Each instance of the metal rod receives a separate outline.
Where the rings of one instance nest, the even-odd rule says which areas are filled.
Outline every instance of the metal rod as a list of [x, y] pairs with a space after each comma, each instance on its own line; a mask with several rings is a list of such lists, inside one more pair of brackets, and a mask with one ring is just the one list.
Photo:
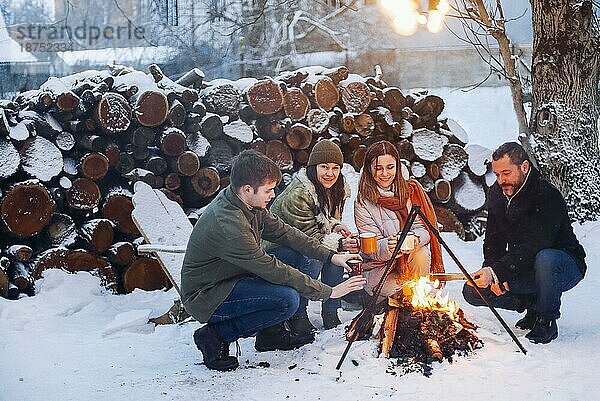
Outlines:
[[489, 302], [487, 298], [482, 293], [470, 274], [467, 271], [442, 238], [437, 228], [433, 226], [423, 213], [419, 209], [418, 213], [421, 218], [437, 238], [444, 247], [450, 256], [465, 276], [467, 280], [476, 291], [481, 298], [489, 308], [523, 353], [526, 354], [527, 352], [514, 333], [495, 309]]
[[339, 370], [349, 351], [353, 343], [363, 332], [373, 318], [373, 311], [377, 304], [377, 299], [382, 289], [386, 279], [391, 271], [402, 244], [420, 211], [420, 206], [416, 205], [413, 205], [401, 232], [391, 257], [387, 262], [385, 268], [384, 273], [374, 290], [373, 294], [368, 303], [357, 317], [355, 331], [351, 335], [347, 345], [336, 367], [337, 370]]

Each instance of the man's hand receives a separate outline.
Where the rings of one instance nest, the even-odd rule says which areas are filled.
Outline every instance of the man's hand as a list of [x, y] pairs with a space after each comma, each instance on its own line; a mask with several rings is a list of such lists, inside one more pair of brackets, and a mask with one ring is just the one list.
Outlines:
[[352, 271], [351, 267], [346, 264], [346, 261], [352, 259], [358, 259], [362, 260], [362, 258], [357, 254], [335, 254], [332, 258], [331, 262], [336, 265], [341, 266], [348, 272]]
[[508, 292], [509, 290], [508, 282], [505, 282], [501, 284], [492, 283], [490, 286], [490, 289], [495, 295], [500, 296]]
[[333, 288], [330, 298], [338, 298], [342, 297], [347, 294], [354, 291], [361, 290], [365, 286], [367, 281], [365, 277], [361, 276], [353, 276], [334, 287]]
[[351, 234], [350, 230], [343, 224], [339, 223], [333, 227], [332, 231], [341, 235], [345, 238], [349, 237]]
[[472, 274], [473, 279], [478, 287], [483, 288], [487, 288], [490, 284], [494, 283], [493, 275], [491, 268], [487, 267], [483, 267]]

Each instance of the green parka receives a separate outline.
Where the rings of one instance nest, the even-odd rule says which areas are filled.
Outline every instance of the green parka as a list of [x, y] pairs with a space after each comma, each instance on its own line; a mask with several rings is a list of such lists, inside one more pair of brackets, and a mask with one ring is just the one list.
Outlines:
[[[343, 236], [332, 231], [334, 226], [341, 223], [341, 216], [339, 212], [333, 215], [326, 214], [321, 211], [315, 187], [308, 177], [304, 167], [294, 177], [290, 183], [285, 189], [273, 202], [270, 209], [273, 214], [280, 217], [285, 222], [290, 225], [299, 229], [307, 235], [320, 241], [323, 245], [332, 250], [337, 250], [338, 246], [338, 240]], [[350, 191], [349, 186], [345, 182], [344, 191], [344, 200], [350, 197]], [[267, 244], [267, 249], [272, 244]]]
[[309, 257], [326, 262], [331, 252], [316, 240], [308, 237], [299, 230], [288, 225], [265, 209], [250, 209], [240, 200], [231, 187], [227, 187], [210, 203], [195, 225], [188, 243], [181, 274], [182, 301], [187, 312], [200, 322], [206, 322], [218, 307], [228, 296], [238, 281], [245, 277], [255, 275], [275, 284], [286, 285], [295, 289], [303, 296], [312, 300], [329, 299], [332, 288], [283, 263], [265, 252], [261, 245], [261, 239], [287, 246]]

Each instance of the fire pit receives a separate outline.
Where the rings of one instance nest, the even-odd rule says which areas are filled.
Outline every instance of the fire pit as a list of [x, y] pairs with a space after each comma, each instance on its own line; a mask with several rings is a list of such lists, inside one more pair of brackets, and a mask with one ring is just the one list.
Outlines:
[[477, 327], [465, 319], [464, 314], [455, 301], [450, 301], [447, 294], [443, 297], [437, 281], [431, 283], [427, 277], [421, 277], [405, 286], [399, 298], [388, 298], [388, 305], [380, 331], [381, 345], [381, 354], [388, 358], [398, 358], [397, 365], [402, 366], [403, 372], [420, 371], [428, 377], [431, 373], [431, 364], [435, 361], [441, 361], [445, 360], [452, 362], [453, 355], [466, 355], [483, 346], [483, 342], [472, 333]]

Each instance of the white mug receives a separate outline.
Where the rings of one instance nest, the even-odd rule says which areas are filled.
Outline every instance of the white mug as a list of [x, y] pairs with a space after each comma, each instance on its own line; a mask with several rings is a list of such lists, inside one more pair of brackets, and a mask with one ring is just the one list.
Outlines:
[[401, 251], [410, 251], [414, 249], [416, 245], [416, 237], [414, 232], [413, 231], [409, 231], [403, 242], [401, 246]]

